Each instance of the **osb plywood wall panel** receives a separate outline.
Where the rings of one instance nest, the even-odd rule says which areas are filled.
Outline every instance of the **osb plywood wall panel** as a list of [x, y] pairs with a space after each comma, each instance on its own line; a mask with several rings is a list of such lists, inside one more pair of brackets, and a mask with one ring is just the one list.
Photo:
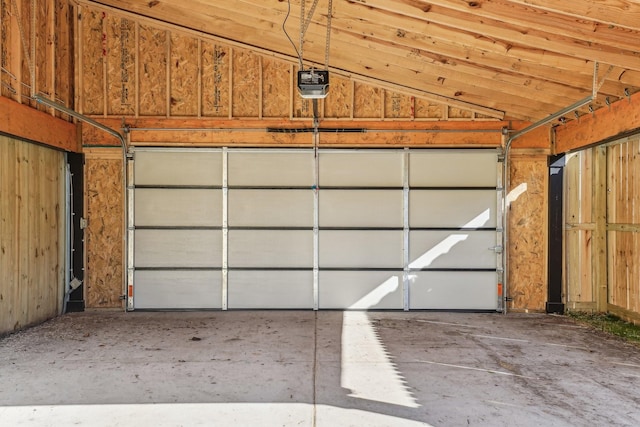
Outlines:
[[262, 79], [263, 83], [262, 94], [262, 116], [267, 117], [280, 118], [289, 116], [289, 101], [290, 99], [289, 90], [282, 89], [288, 89], [292, 81], [292, 66], [284, 62], [274, 60], [267, 58], [263, 58], [262, 63]]
[[232, 64], [233, 70], [232, 76], [233, 80], [232, 89], [232, 115], [235, 117], [259, 117], [259, 112], [260, 87], [259, 83], [260, 79], [255, 77], [262, 75], [258, 72], [261, 67], [260, 57], [253, 52], [243, 49], [234, 49], [233, 52]]
[[107, 40], [103, 37], [106, 14], [103, 12], [86, 10], [80, 16], [80, 34], [85, 48], [84, 52], [91, 51], [91, 55], [83, 55], [81, 59], [81, 64], [82, 68], [81, 79], [82, 92], [81, 111], [86, 114], [100, 114], [104, 112], [105, 87], [104, 72], [105, 57], [107, 56]]
[[[75, 7], [65, 0], [44, 0], [40, 1], [22, 0], [0, 0], [0, 95], [41, 110], [47, 110], [45, 106], [36, 103], [31, 97], [36, 94], [40, 94], [70, 107], [73, 99], [73, 56], [74, 34], [73, 19]], [[57, 116], [64, 116], [57, 112], [51, 112]]]
[[136, 51], [135, 46], [135, 26], [132, 20], [110, 16], [106, 19], [107, 42], [107, 63], [108, 67], [107, 74], [108, 79], [107, 86], [107, 111], [109, 115], [135, 115], [135, 93], [134, 88]]
[[64, 284], [64, 233], [64, 158], [62, 153], [36, 145], [0, 136], [0, 192], [2, 199], [0, 206], [0, 301], [0, 334], [16, 330], [28, 325], [41, 322], [57, 315], [61, 309]]
[[140, 59], [138, 78], [139, 112], [140, 116], [163, 116], [167, 114], [167, 108], [168, 96], [167, 91], [168, 87], [167, 82], [167, 63], [169, 32], [144, 25], [139, 25], [138, 55]]
[[384, 93], [385, 104], [384, 115], [387, 118], [393, 118], [412, 117], [413, 99], [411, 96], [397, 93], [392, 91], [386, 90]]
[[348, 79], [337, 76], [330, 76], [330, 87], [329, 94], [324, 101], [324, 116], [327, 118], [350, 118], [352, 113], [353, 103], [353, 87], [352, 82]]
[[584, 150], [567, 156], [564, 171], [565, 188], [564, 192], [565, 214], [565, 272], [566, 304], [569, 309], [588, 309], [590, 304], [595, 304], [595, 294], [593, 270], [593, 234], [595, 229], [594, 214], [593, 216], [594, 185], [593, 150]]
[[202, 63], [202, 92], [201, 96], [202, 100], [202, 116], [209, 117], [228, 117], [230, 113], [229, 111], [230, 101], [229, 93], [230, 81], [230, 48], [219, 44], [207, 41], [202, 41], [201, 59]]
[[200, 57], [199, 41], [191, 37], [186, 37], [172, 33], [171, 38], [171, 56], [169, 65], [170, 73], [170, 116], [194, 116], [198, 115], [199, 100], [198, 98], [199, 86], [199, 69], [198, 62], [191, 59]]
[[[188, 31], [147, 20], [135, 22], [111, 9], [82, 5], [78, 25], [82, 31], [80, 42], [80, 72], [82, 84], [82, 113], [95, 116], [198, 117], [278, 119], [312, 118], [312, 103], [299, 98], [295, 82], [299, 65], [293, 59], [256, 51], [192, 31]], [[345, 119], [446, 120], [450, 119], [473, 120], [491, 120], [496, 118], [482, 117], [471, 111], [427, 101], [424, 96], [397, 93], [388, 88], [382, 88], [371, 82], [338, 73], [331, 73], [328, 97], [319, 101], [319, 116], [332, 119]]]
[[546, 156], [530, 156], [513, 154], [511, 160], [510, 183], [510, 191], [516, 190], [520, 195], [509, 204], [509, 245], [508, 249], [509, 263], [509, 284], [508, 295], [514, 299], [509, 308], [519, 310], [544, 310], [546, 301], [547, 285], [546, 263], [547, 259], [547, 242], [546, 238], [547, 222], [547, 192], [548, 173]]
[[640, 137], [636, 137], [607, 148], [607, 203], [608, 271], [609, 303], [634, 313], [640, 316], [640, 264], [638, 260], [640, 252]]
[[381, 89], [357, 82], [354, 87], [354, 118], [382, 118], [382, 108], [381, 110], [382, 101], [381, 97], [383, 92]]
[[88, 225], [85, 231], [86, 253], [86, 290], [85, 300], [87, 308], [113, 308], [123, 306], [119, 296], [123, 294], [123, 200], [122, 164], [121, 150], [116, 149], [86, 149], [85, 180], [86, 213], [88, 220]]

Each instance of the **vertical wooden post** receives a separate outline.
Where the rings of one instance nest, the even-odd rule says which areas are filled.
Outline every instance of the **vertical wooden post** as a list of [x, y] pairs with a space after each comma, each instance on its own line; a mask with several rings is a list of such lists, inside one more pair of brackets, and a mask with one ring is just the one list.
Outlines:
[[607, 167], [606, 169], [607, 162], [606, 147], [601, 146], [594, 148], [594, 169], [593, 204], [595, 224], [593, 254], [593, 266], [594, 292], [597, 312], [607, 312], [608, 296], [607, 248]]

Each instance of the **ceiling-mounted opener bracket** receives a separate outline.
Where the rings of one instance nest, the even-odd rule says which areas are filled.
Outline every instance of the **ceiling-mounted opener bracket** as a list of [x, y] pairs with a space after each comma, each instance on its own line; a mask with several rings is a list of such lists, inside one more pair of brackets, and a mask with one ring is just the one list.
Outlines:
[[329, 86], [329, 70], [317, 70], [313, 68], [309, 70], [300, 70], [297, 74], [298, 79], [297, 84], [298, 90], [301, 97], [307, 99], [321, 99], [327, 97]]

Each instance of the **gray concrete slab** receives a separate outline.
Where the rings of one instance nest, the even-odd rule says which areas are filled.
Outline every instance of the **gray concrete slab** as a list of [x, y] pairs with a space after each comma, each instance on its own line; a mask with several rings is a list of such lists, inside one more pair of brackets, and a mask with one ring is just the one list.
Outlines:
[[544, 315], [395, 312], [238, 311], [234, 312], [91, 312], [66, 315], [36, 327], [0, 339], [0, 426], [237, 426], [497, 426], [640, 426], [640, 349], [561, 317]]

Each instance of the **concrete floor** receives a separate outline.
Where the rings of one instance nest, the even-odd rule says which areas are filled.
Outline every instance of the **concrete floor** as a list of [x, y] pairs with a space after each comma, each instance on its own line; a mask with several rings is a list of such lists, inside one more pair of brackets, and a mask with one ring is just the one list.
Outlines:
[[128, 313], [92, 312], [65, 315], [39, 326], [0, 339], [0, 426], [322, 426], [640, 426], [640, 349], [557, 316], [448, 313], [243, 311], [237, 312]]

